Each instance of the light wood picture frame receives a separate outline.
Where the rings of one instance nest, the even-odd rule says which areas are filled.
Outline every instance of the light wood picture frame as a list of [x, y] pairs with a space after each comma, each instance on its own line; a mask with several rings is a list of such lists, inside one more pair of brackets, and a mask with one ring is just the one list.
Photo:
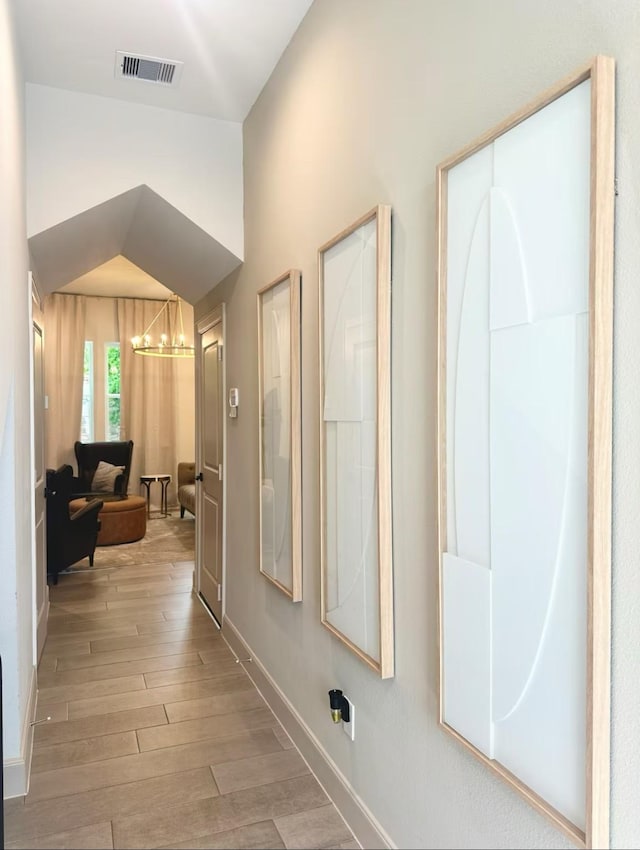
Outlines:
[[394, 676], [393, 592], [391, 485], [391, 207], [380, 204], [319, 248], [320, 474], [321, 498], [321, 623], [382, 678]]
[[301, 410], [301, 351], [300, 346], [301, 298], [301, 273], [297, 270], [290, 270], [258, 291], [257, 298], [258, 323], [259, 381], [260, 546], [259, 568], [262, 575], [294, 602], [302, 601]]
[[[439, 685], [441, 726], [526, 798], [579, 847], [609, 847], [611, 491], [615, 62], [599, 55], [589, 63], [437, 167], [438, 388]], [[551, 539], [550, 558], [537, 557]], [[553, 486], [561, 469], [563, 486]]]

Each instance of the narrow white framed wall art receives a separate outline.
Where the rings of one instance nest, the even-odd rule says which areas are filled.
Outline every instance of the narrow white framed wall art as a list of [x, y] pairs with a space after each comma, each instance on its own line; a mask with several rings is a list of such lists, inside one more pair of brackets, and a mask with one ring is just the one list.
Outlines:
[[391, 503], [390, 347], [391, 339], [391, 206], [379, 205], [319, 248], [320, 440], [321, 522], [321, 623], [384, 679], [394, 675], [393, 594]]
[[598, 56], [594, 60], [437, 168], [439, 326], [438, 413], [440, 632], [440, 725], [517, 789], [580, 847], [609, 847], [611, 429], [614, 155], [614, 60]]
[[302, 601], [301, 450], [300, 291], [301, 287], [301, 272], [290, 270], [260, 290], [257, 295], [258, 325], [259, 382], [260, 544], [259, 568], [262, 575], [294, 602]]

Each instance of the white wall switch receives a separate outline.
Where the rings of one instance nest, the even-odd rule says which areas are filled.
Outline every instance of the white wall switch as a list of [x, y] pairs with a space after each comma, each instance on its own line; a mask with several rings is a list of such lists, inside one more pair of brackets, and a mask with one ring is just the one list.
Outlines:
[[239, 400], [239, 392], [238, 388], [230, 388], [229, 393], [229, 416], [232, 418], [236, 418], [238, 414]]

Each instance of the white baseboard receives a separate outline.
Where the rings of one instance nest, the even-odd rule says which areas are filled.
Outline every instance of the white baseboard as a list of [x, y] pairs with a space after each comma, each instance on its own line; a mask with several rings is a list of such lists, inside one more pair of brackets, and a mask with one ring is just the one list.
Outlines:
[[33, 741], [33, 729], [32, 722], [35, 718], [37, 695], [37, 687], [36, 668], [34, 665], [31, 675], [30, 688], [22, 731], [20, 757], [4, 760], [4, 799], [26, 795], [28, 793], [30, 776]]
[[352, 831], [362, 847], [372, 850], [395, 850], [395, 845], [357, 794], [302, 718], [283, 693], [230, 620], [225, 616], [221, 633], [238, 658], [252, 658], [251, 662], [241, 664], [286, 731], [290, 736], [313, 773]]

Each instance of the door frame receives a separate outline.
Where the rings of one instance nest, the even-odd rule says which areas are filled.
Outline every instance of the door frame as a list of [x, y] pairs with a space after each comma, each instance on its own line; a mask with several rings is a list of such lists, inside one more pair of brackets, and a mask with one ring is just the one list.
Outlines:
[[[223, 301], [207, 314], [196, 321], [195, 394], [196, 426], [195, 430], [196, 448], [196, 475], [202, 471], [202, 421], [201, 417], [203, 388], [202, 381], [202, 336], [217, 325], [220, 325], [221, 346], [223, 351], [222, 364], [222, 437], [223, 441], [222, 462], [223, 469], [222, 488], [222, 569], [221, 618], [220, 627], [222, 627], [226, 609], [226, 591], [227, 511], [227, 489], [228, 471], [227, 467], [226, 362], [226, 313], [225, 305]], [[204, 603], [200, 594], [200, 584], [202, 561], [202, 540], [201, 525], [204, 507], [203, 502], [203, 488], [196, 485], [196, 511], [194, 589], [200, 600]]]
[[[31, 462], [30, 479], [30, 511], [32, 578], [33, 663], [37, 669], [47, 635], [50, 603], [49, 598], [49, 588], [46, 576], [46, 537], [43, 552], [43, 563], [38, 565], [37, 524], [35, 497], [36, 485], [35, 406], [35, 383], [34, 332], [37, 327], [42, 339], [42, 360], [41, 367], [44, 371], [45, 341], [43, 301], [37, 286], [33, 273], [29, 270], [28, 278], [29, 361], [30, 447]], [[44, 595], [42, 608], [38, 609], [38, 587], [42, 577], [41, 572], [44, 571]], [[46, 482], [44, 451], [46, 420], [46, 415], [43, 415], [42, 428], [43, 474]], [[43, 516], [44, 532], [46, 536], [46, 498]], [[43, 399], [43, 410], [47, 407], [46, 394]], [[44, 390], [44, 372], [43, 370], [43, 392]]]

